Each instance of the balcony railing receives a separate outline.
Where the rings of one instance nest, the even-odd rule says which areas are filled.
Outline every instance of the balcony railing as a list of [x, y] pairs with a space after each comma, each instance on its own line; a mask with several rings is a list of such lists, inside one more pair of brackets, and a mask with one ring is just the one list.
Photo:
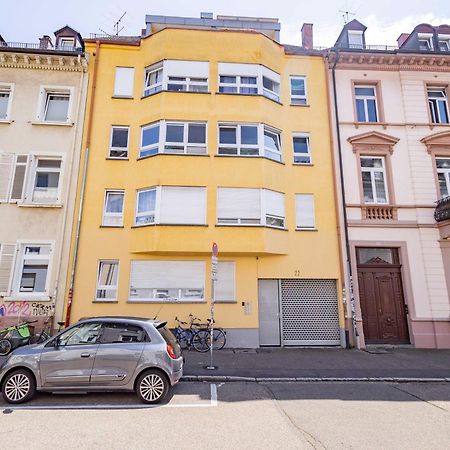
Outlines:
[[352, 44], [342, 44], [337, 46], [339, 47], [337, 48], [350, 49], [365, 50], [386, 51], [395, 51], [399, 49], [399, 47], [397, 46], [383, 45], [374, 45]]
[[364, 206], [362, 209], [362, 218], [370, 220], [397, 220], [397, 209], [390, 205], [372, 205], [370, 206]]
[[436, 221], [437, 222], [441, 222], [446, 220], [450, 220], [450, 196], [447, 196], [443, 198], [436, 202], [437, 205], [434, 213], [434, 217]]
[[69, 52], [79, 52], [83, 51], [82, 48], [78, 47], [64, 45], [64, 46], [47, 47], [43, 47], [40, 43], [31, 43], [9, 42], [0, 42], [0, 48], [5, 47], [9, 49], [26, 50], [36, 50], [47, 51], [62, 52], [60, 51]]

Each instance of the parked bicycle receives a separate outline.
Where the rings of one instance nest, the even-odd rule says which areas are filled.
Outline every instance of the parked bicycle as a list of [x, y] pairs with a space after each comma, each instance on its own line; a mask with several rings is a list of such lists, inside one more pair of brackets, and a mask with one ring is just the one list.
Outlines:
[[[201, 320], [190, 314], [190, 319], [189, 323], [182, 321], [176, 317], [175, 318], [177, 325], [174, 330], [174, 334], [179, 344], [182, 349], [189, 349], [193, 347], [196, 350], [200, 352], [204, 352], [208, 351], [207, 341], [203, 330], [199, 327], [202, 325], [196, 321]], [[183, 327], [184, 324], [187, 327]]]
[[[213, 326], [213, 350], [220, 350], [225, 346], [226, 342], [226, 331], [219, 327]], [[211, 319], [207, 319], [208, 323], [207, 328], [203, 329], [207, 333], [206, 340], [207, 345], [209, 350], [211, 343]]]
[[30, 341], [33, 334], [32, 327], [29, 325], [38, 321], [36, 320], [34, 321], [29, 321], [20, 323], [16, 325], [10, 326], [0, 330], [0, 356], [4, 356], [9, 354], [13, 350], [18, 347], [30, 344]]
[[[44, 328], [40, 333], [36, 333], [31, 336], [29, 344], [37, 344], [42, 343], [46, 341], [52, 337], [52, 323], [53, 323], [51, 318], [49, 318], [44, 322], [45, 326]], [[65, 321], [59, 321], [57, 322], [58, 326], [58, 330], [57, 333], [61, 332], [61, 328], [65, 325]]]

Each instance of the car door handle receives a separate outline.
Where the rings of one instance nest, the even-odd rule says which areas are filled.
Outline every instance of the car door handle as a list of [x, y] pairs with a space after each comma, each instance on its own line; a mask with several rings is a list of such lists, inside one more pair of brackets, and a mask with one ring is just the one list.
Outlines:
[[81, 353], [81, 357], [84, 358], [88, 358], [90, 357], [90, 353]]

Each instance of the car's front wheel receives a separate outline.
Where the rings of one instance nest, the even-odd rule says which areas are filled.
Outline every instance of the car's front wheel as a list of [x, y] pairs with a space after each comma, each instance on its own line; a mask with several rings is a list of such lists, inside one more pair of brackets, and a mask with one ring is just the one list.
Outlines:
[[167, 377], [158, 370], [150, 369], [139, 376], [136, 385], [136, 393], [142, 402], [149, 404], [161, 403], [167, 395], [170, 387]]
[[5, 401], [12, 404], [24, 403], [30, 400], [34, 395], [36, 391], [36, 383], [34, 377], [28, 370], [20, 369], [12, 372], [5, 377], [2, 386], [2, 394]]

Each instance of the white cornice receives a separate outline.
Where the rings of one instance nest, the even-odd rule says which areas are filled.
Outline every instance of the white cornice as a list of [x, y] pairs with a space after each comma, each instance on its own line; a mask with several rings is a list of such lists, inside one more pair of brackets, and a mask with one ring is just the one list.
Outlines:
[[79, 55], [61, 55], [37, 54], [0, 51], [0, 68], [36, 69], [45, 70], [65, 71], [76, 72], [87, 72], [87, 63], [86, 58]]

